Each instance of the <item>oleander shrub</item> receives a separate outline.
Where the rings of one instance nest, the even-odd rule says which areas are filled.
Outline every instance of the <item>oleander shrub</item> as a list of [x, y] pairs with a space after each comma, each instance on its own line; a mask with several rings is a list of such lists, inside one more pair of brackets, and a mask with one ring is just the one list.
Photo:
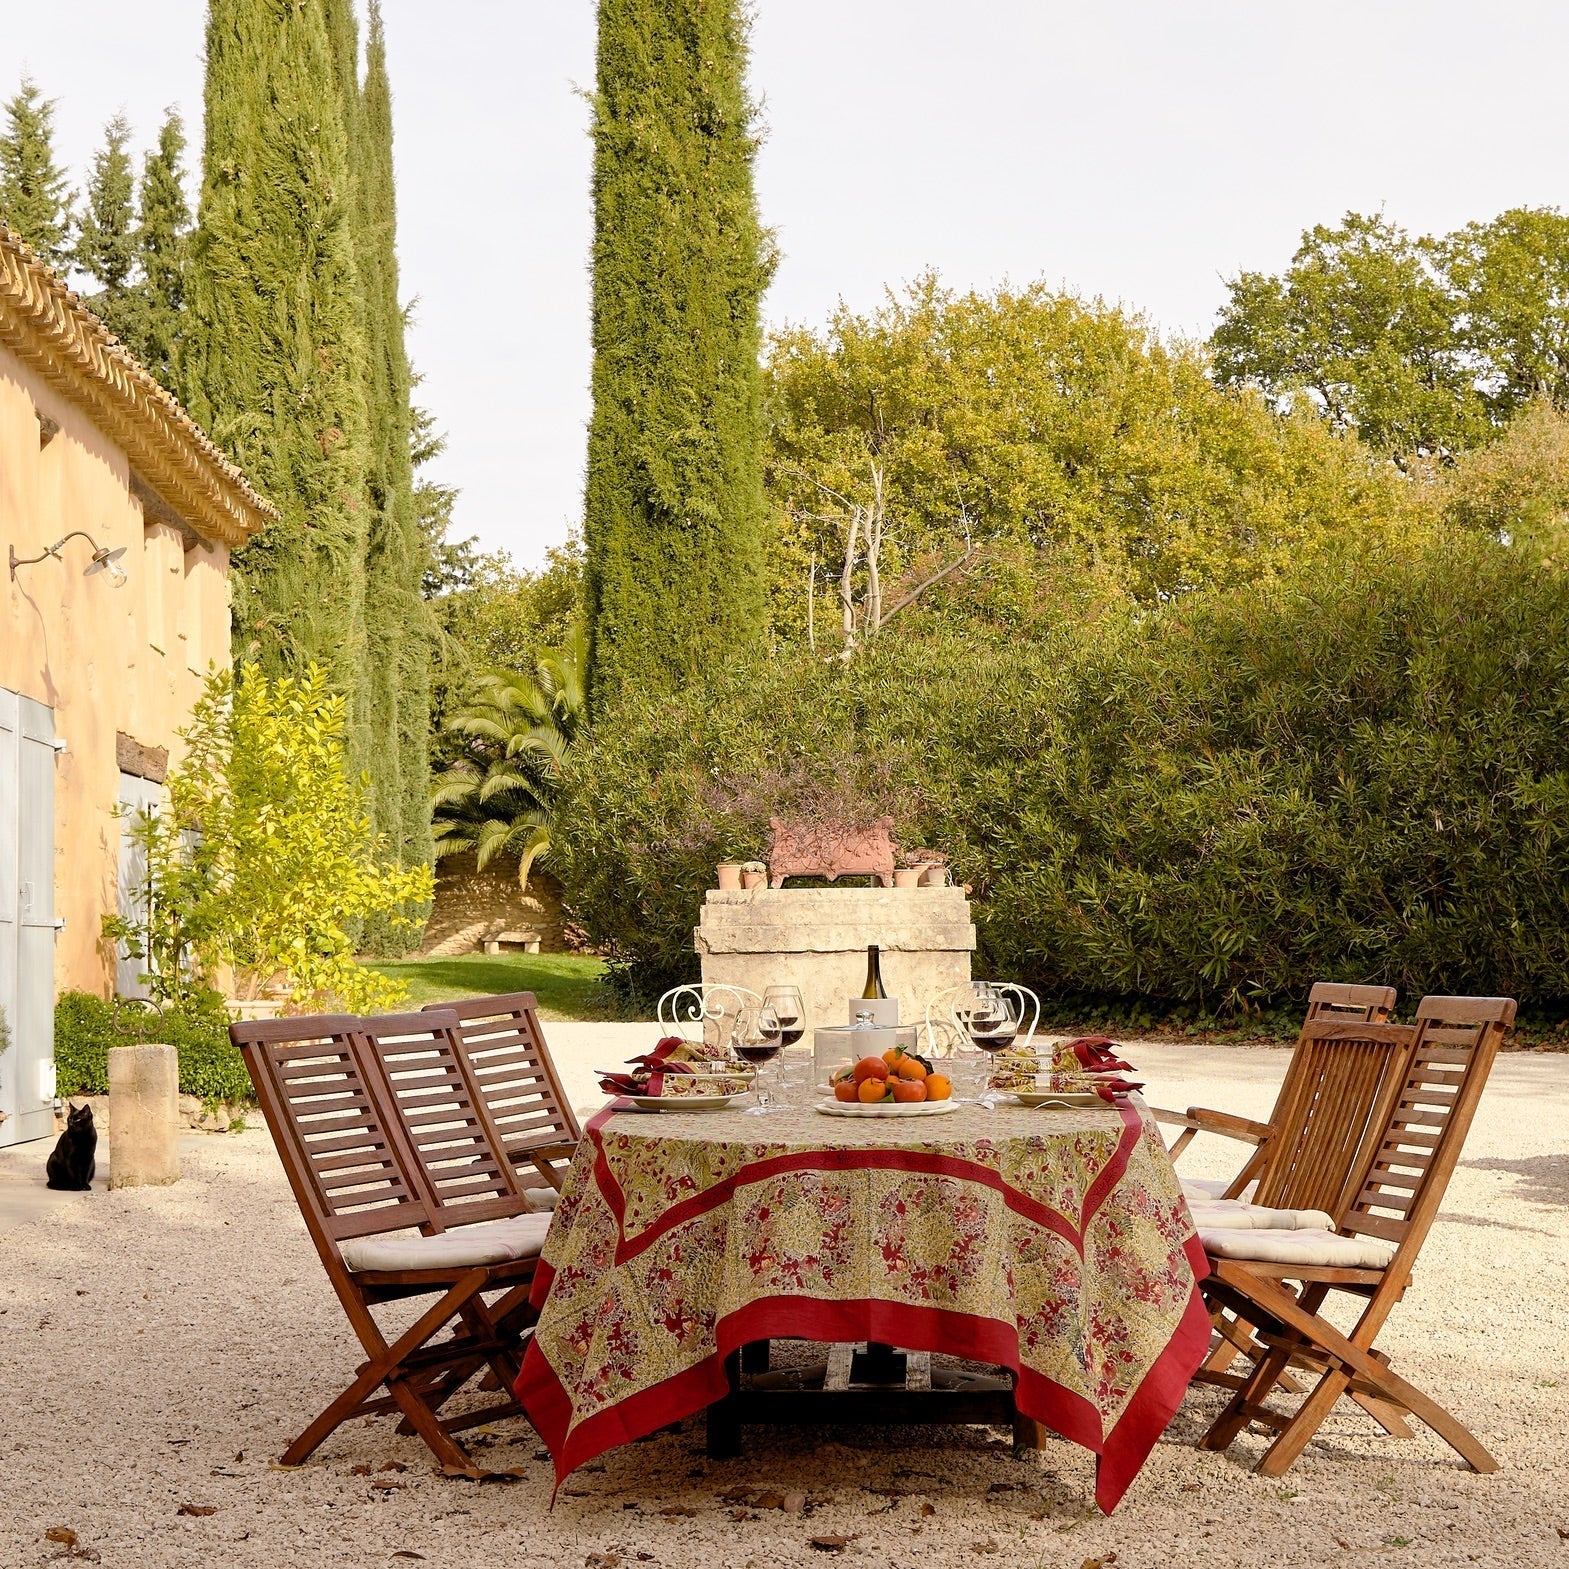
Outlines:
[[690, 937], [715, 861], [763, 854], [769, 810], [834, 801], [893, 810], [902, 842], [950, 849], [958, 879], [972, 883], [984, 968], [1033, 983], [1054, 999], [1091, 996], [1222, 1011], [1295, 1003], [1315, 978], [1386, 980], [1412, 1000], [1423, 991], [1504, 992], [1541, 1005], [1569, 999], [1564, 889], [1569, 883], [1569, 580], [1527, 551], [1477, 539], [1441, 538], [1416, 551], [1344, 552], [1264, 587], [1190, 594], [1148, 615], [1132, 611], [1062, 624], [1032, 642], [885, 639], [847, 664], [750, 658], [679, 695], [609, 715], [570, 765], [558, 823], [559, 863], [573, 914], [629, 984], [648, 991], [695, 970]]
[[74, 991], [61, 994], [55, 1007], [55, 1057], [58, 1095], [64, 1096], [108, 1094], [107, 1053], [111, 1047], [150, 1042], [172, 1044], [177, 1050], [180, 1092], [211, 1102], [242, 1104], [254, 1100], [253, 1087], [240, 1054], [228, 1039], [226, 1014], [221, 999], [212, 994], [192, 996], [183, 1006], [166, 1008], [162, 1016], [148, 1008], [108, 1001], [91, 994]]

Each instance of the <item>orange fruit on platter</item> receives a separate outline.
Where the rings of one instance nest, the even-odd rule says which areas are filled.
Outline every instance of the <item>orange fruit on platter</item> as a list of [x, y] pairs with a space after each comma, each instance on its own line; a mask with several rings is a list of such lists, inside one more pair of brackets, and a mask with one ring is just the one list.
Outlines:
[[833, 1089], [835, 1099], [841, 1102], [855, 1102], [858, 1097], [858, 1087], [852, 1078], [845, 1078], [834, 1082]]
[[900, 1078], [893, 1081], [891, 1087], [894, 1100], [900, 1103], [910, 1103], [923, 1102], [928, 1098], [926, 1084], [919, 1079]]
[[948, 1077], [940, 1073], [931, 1073], [924, 1082], [925, 1093], [928, 1100], [945, 1100], [951, 1098], [952, 1092], [951, 1082]]
[[902, 1054], [902, 1048], [896, 1046], [890, 1048], [882, 1054], [882, 1060], [891, 1070], [895, 1069]]
[[930, 1071], [923, 1061], [913, 1056], [903, 1056], [895, 1065], [895, 1072], [901, 1079], [917, 1081], [925, 1079]]
[[854, 1079], [858, 1084], [874, 1077], [880, 1080], [886, 1080], [889, 1070], [882, 1058], [874, 1056], [869, 1056], [856, 1063], [854, 1070]]
[[881, 1102], [887, 1094], [887, 1082], [884, 1078], [873, 1076], [861, 1081], [858, 1087], [857, 1095], [860, 1102], [867, 1104], [875, 1104]]

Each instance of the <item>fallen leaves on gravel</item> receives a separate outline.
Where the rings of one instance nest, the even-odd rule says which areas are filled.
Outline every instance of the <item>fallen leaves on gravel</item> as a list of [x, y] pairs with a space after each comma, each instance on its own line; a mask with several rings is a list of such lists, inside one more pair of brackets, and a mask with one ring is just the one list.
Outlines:
[[1102, 1556], [1086, 1558], [1081, 1565], [1081, 1569], [1109, 1569], [1118, 1562], [1118, 1554], [1113, 1551]]
[[985, 1542], [972, 1542], [971, 1551], [977, 1554], [993, 1554], [998, 1552], [999, 1548], [995, 1539], [989, 1539]]
[[772, 1491], [768, 1491], [759, 1494], [753, 1502], [752, 1507], [762, 1510], [782, 1509], [784, 1502], [784, 1494]]
[[698, 1513], [696, 1509], [684, 1506], [674, 1505], [663, 1508], [658, 1512], [666, 1518], [689, 1517], [696, 1517]]
[[392, 1551], [391, 1555], [393, 1558], [423, 1561], [424, 1555], [415, 1551], [406, 1549]]
[[185, 1503], [181, 1503], [176, 1511], [178, 1516], [204, 1517], [211, 1516], [217, 1512], [217, 1507]]
[[837, 1553], [842, 1553], [855, 1537], [821, 1535], [809, 1538], [809, 1545], [819, 1551]]
[[585, 1558], [584, 1562], [587, 1569], [616, 1569], [622, 1562], [619, 1553], [611, 1552], [605, 1553], [591, 1552]]
[[63, 1526], [50, 1526], [43, 1534], [45, 1540], [61, 1544], [72, 1548], [77, 1544], [78, 1538], [77, 1534], [73, 1529]]

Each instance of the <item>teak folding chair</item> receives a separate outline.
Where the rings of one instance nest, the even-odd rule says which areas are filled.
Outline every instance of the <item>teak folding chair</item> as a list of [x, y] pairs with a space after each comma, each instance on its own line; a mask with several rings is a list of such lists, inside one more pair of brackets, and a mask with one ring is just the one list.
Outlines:
[[[1284, 1110], [1302, 1092], [1298, 1082], [1303, 1070], [1300, 1039], [1267, 1123], [1201, 1107], [1189, 1107], [1185, 1114], [1155, 1108], [1153, 1114], [1158, 1121], [1183, 1129], [1169, 1150], [1174, 1162], [1200, 1133], [1213, 1133], [1254, 1146], [1252, 1155], [1227, 1184], [1188, 1183], [1184, 1186], [1205, 1191], [1210, 1196], [1229, 1199], [1240, 1196], [1261, 1174], [1272, 1153], [1267, 1146]], [[1398, 995], [1393, 987], [1320, 982], [1311, 987], [1304, 1027], [1331, 1022], [1386, 1022], [1392, 1012]]]
[[[1512, 998], [1424, 997], [1396, 1093], [1376, 1143], [1360, 1167], [1355, 1194], [1335, 1232], [1240, 1233], [1225, 1240], [1227, 1256], [1212, 1256], [1205, 1293], [1256, 1328], [1262, 1354], [1199, 1446], [1223, 1451], [1249, 1422], [1257, 1421], [1278, 1433], [1257, 1469], [1276, 1478], [1292, 1465], [1342, 1394], [1358, 1395], [1397, 1421], [1384, 1426], [1403, 1434], [1403, 1417], [1413, 1415], [1437, 1432], [1476, 1471], [1493, 1472], [1498, 1465], [1473, 1435], [1442, 1407], [1394, 1372], [1375, 1340], [1406, 1287], [1459, 1155], [1501, 1041], [1517, 1010]], [[1277, 1412], [1263, 1402], [1288, 1365], [1314, 1371], [1318, 1382], [1294, 1415]], [[1366, 1299], [1354, 1328], [1343, 1334], [1318, 1311], [1332, 1290]]]
[[[531, 1215], [450, 1230], [455, 1205], [444, 1181], [433, 1180], [397, 1117], [394, 1091], [377, 1082], [377, 1060], [362, 1036], [366, 1022], [345, 1015], [235, 1022], [229, 1034], [240, 1049], [306, 1227], [366, 1357], [351, 1382], [282, 1453], [284, 1464], [301, 1464], [331, 1432], [351, 1417], [397, 1411], [446, 1467], [471, 1475], [480, 1474], [452, 1433], [519, 1409], [512, 1400], [444, 1422], [438, 1409], [472, 1373], [484, 1367], [509, 1391], [519, 1369], [518, 1303], [532, 1280], [549, 1217]], [[387, 1302], [428, 1295], [437, 1300], [389, 1343], [371, 1310]], [[488, 1218], [503, 1207], [461, 1204], [462, 1220]], [[503, 1292], [498, 1308], [486, 1305], [486, 1292]], [[414, 1227], [424, 1235], [398, 1237]]]
[[559, 1191], [582, 1130], [564, 1093], [537, 1018], [537, 1003], [533, 993], [522, 992], [429, 1005], [425, 1011], [450, 1011], [456, 1015], [454, 1038], [510, 1163], [523, 1187], [538, 1195], [545, 1187]]
[[[1403, 1075], [1415, 1028], [1384, 1022], [1360, 1022], [1329, 1014], [1305, 1022], [1265, 1139], [1251, 1163], [1258, 1174], [1252, 1203], [1269, 1210], [1296, 1214], [1298, 1226], [1337, 1226], [1356, 1193], [1374, 1144], [1382, 1135]], [[1194, 1380], [1236, 1389], [1243, 1379], [1227, 1370], [1240, 1351], [1255, 1355], [1251, 1324], [1228, 1313], [1223, 1303], [1210, 1298], [1212, 1321], [1220, 1338]], [[1206, 1224], [1205, 1211], [1225, 1207], [1193, 1197], [1195, 1219], [1202, 1233]], [[1284, 1371], [1278, 1380], [1287, 1391], [1301, 1387]], [[1369, 1401], [1368, 1411], [1387, 1426], [1386, 1413]]]

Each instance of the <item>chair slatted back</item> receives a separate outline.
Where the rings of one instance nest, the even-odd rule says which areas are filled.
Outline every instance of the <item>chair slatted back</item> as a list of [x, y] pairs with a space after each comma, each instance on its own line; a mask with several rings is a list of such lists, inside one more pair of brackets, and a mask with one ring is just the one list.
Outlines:
[[305, 1222], [335, 1281], [343, 1268], [336, 1245], [344, 1240], [430, 1225], [432, 1217], [429, 1200], [412, 1174], [412, 1164], [400, 1130], [372, 1095], [355, 1048], [356, 1019], [341, 1014], [234, 1022], [229, 1031], [247, 1066], [263, 1113]]
[[526, 1187], [560, 1186], [563, 1162], [581, 1137], [581, 1128], [563, 1090], [537, 1019], [537, 1003], [533, 993], [523, 992], [429, 1005], [425, 1011], [450, 1011], [456, 1014], [455, 1036], [479, 1094], [520, 1182]]
[[[1316, 1052], [1304, 1055], [1305, 1034], [1312, 1026], [1336, 1023], [1386, 1023], [1398, 997], [1393, 987], [1319, 982], [1310, 989], [1303, 1036], [1294, 1051], [1268, 1122], [1278, 1130], [1288, 1117], [1308, 1118], [1322, 1088]], [[1328, 1183], [1321, 1180], [1310, 1181], [1305, 1171], [1296, 1181], [1290, 1180], [1297, 1167], [1289, 1158], [1289, 1135], [1277, 1133], [1257, 1148], [1227, 1188], [1228, 1197], [1239, 1196], [1255, 1179], [1261, 1184], [1254, 1201], [1279, 1207], [1318, 1208], [1338, 1217], [1341, 1194], [1337, 1189], [1330, 1202], [1319, 1202]], [[1280, 1176], [1272, 1178], [1271, 1169], [1278, 1160], [1285, 1162]]]
[[[1438, 1210], [1505, 1031], [1513, 1024], [1517, 1004], [1511, 998], [1423, 997], [1416, 1016], [1415, 1035], [1404, 1074], [1383, 1129], [1359, 1175], [1358, 1191], [1339, 1229], [1346, 1234], [1371, 1236], [1395, 1244], [1408, 1259], [1414, 1257]], [[1399, 1255], [1389, 1271], [1410, 1274]]]
[[386, 1116], [401, 1124], [437, 1228], [516, 1215], [526, 1210], [520, 1185], [453, 1038], [459, 1021], [451, 1010], [428, 1010], [356, 1020], [356, 1043], [366, 1057], [365, 1072], [373, 1094], [382, 1099]]
[[1366, 1022], [1332, 1011], [1304, 1024], [1274, 1116], [1254, 1202], [1272, 1207], [1323, 1210], [1338, 1220], [1356, 1189], [1372, 1142], [1382, 1134], [1413, 1037], [1413, 1029], [1384, 1022]]

